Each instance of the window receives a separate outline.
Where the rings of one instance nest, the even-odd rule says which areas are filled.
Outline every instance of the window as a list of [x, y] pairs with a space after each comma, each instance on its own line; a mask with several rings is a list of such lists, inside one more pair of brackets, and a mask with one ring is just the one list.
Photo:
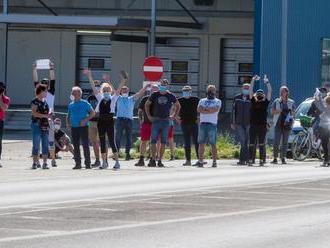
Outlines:
[[215, 0], [194, 0], [194, 4], [198, 6], [209, 6], [213, 5]]
[[188, 61], [172, 61], [171, 64], [171, 69], [172, 71], [183, 72], [187, 72], [188, 70]]
[[105, 63], [104, 59], [88, 59], [88, 67], [92, 69], [104, 69]]
[[246, 73], [252, 73], [253, 71], [253, 63], [239, 63], [239, 72]]
[[322, 42], [322, 59], [321, 57], [322, 65], [322, 70], [321, 68], [322, 76], [322, 85], [324, 85], [329, 84], [330, 80], [330, 39], [323, 39]]
[[238, 79], [238, 85], [242, 85], [246, 83], [250, 83], [252, 78], [252, 76], [239, 76]]
[[171, 76], [171, 83], [178, 84], [187, 84], [188, 80], [188, 76], [189, 75], [185, 74], [172, 73]]

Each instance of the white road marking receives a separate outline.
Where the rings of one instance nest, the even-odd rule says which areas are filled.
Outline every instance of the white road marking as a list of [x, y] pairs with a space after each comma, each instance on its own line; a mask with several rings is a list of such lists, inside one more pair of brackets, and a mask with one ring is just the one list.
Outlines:
[[275, 211], [292, 209], [297, 208], [307, 207], [319, 205], [330, 204], [330, 199], [325, 201], [317, 201], [308, 203], [287, 205], [288, 206], [271, 207], [249, 210], [239, 211], [226, 213], [205, 215], [192, 217], [172, 219], [157, 221], [143, 222], [135, 224], [120, 225], [116, 226], [112, 226], [97, 228], [85, 229], [73, 231], [65, 231], [57, 233], [53, 233], [30, 235], [2, 238], [0, 239], [0, 243], [3, 243], [17, 241], [38, 239], [60, 237], [65, 237], [84, 234], [90, 234], [94, 233], [110, 231], [128, 229], [144, 227], [162, 225], [179, 223], [196, 221], [207, 220], [226, 217], [241, 215], [247, 215], [259, 213]]

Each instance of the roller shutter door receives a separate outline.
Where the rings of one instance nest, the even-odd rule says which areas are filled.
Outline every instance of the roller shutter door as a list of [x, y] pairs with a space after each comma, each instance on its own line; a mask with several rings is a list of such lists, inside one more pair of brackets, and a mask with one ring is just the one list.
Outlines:
[[82, 88], [85, 96], [90, 93], [90, 88], [89, 83], [87, 77], [83, 74], [83, 70], [88, 67], [92, 68], [93, 72], [93, 77], [96, 79], [102, 79], [103, 74], [106, 73], [110, 74], [111, 68], [112, 49], [111, 44], [110, 37], [97, 35], [92, 36], [88, 35], [82, 35], [78, 37], [79, 46], [78, 55], [78, 78], [80, 87]]
[[200, 58], [200, 39], [184, 38], [169, 38], [167, 44], [157, 44], [156, 49], [156, 56], [160, 57], [164, 64], [165, 69], [163, 77], [168, 79], [171, 84], [171, 91], [179, 95], [183, 86], [188, 84], [192, 87], [194, 94], [198, 94]]
[[223, 39], [222, 42], [221, 70], [220, 89], [222, 97], [226, 100], [224, 102], [225, 108], [225, 112], [231, 112], [232, 102], [235, 95], [239, 94], [241, 85], [246, 82], [250, 82], [251, 77], [253, 72], [253, 39]]

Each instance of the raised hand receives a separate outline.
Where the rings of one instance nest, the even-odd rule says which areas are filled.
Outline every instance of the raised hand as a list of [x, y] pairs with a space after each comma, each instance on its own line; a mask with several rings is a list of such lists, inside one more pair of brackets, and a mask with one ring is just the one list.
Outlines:
[[83, 72], [84, 75], [89, 76], [91, 72], [92, 71], [88, 68], [89, 69], [84, 69]]
[[252, 79], [255, 81], [256, 81], [260, 80], [260, 76], [256, 74], [257, 75], [254, 75]]
[[102, 75], [102, 79], [106, 82], [110, 82], [110, 75], [108, 73], [105, 73]]
[[50, 70], [54, 70], [54, 66], [55, 66], [53, 62], [50, 61], [49, 66], [50, 66]]
[[128, 73], [126, 71], [122, 70], [120, 73], [121, 80], [122, 79], [127, 80], [128, 78]]
[[268, 84], [269, 82], [269, 80], [266, 74], [265, 74], [263, 78], [264, 84]]

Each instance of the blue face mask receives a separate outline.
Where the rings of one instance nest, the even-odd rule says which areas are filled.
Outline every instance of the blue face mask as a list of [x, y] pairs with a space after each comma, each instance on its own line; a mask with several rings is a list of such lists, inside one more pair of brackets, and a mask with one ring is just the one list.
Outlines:
[[190, 97], [191, 96], [191, 92], [187, 91], [183, 91], [182, 94], [183, 97]]
[[103, 95], [105, 99], [108, 99], [106, 100], [110, 99], [110, 93], [109, 92], [105, 92]]
[[159, 86], [159, 91], [161, 92], [165, 92], [167, 90], [167, 86], [161, 86], [163, 85]]
[[243, 89], [242, 92], [243, 95], [249, 95], [249, 90]]

